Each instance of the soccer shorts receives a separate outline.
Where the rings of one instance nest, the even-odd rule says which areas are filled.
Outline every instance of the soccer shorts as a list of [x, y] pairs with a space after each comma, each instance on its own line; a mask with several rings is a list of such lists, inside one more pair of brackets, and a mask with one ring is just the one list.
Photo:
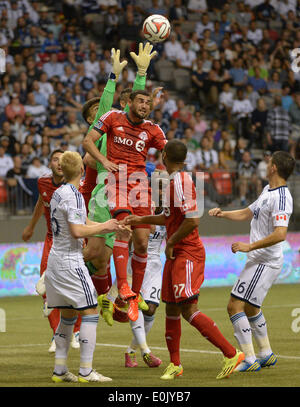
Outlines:
[[52, 245], [52, 236], [47, 233], [44, 244], [43, 249], [41, 261], [40, 266], [40, 277], [44, 273], [47, 268], [47, 263], [49, 255]]
[[[97, 187], [93, 190], [91, 198], [89, 202], [89, 209], [88, 218], [92, 221], [100, 223], [104, 223], [112, 218], [110, 212], [106, 199], [104, 192], [106, 187], [102, 185], [97, 185]], [[104, 234], [95, 235], [95, 237], [100, 237], [105, 239], [105, 245], [113, 249], [115, 238], [115, 233], [108, 233]]]
[[141, 293], [145, 302], [152, 303], [158, 306], [160, 302], [160, 297], [162, 281], [162, 265], [161, 260], [159, 256], [155, 256], [151, 255], [153, 256], [148, 256], [147, 264], [142, 285], [141, 289]]
[[167, 259], [164, 267], [162, 283], [162, 291], [161, 293], [162, 301], [166, 303], [180, 303], [197, 298], [199, 294], [200, 288], [204, 280], [205, 255], [203, 252], [203, 260], [196, 261], [183, 256], [179, 256], [172, 260]]
[[261, 263], [256, 263], [252, 261], [247, 261], [244, 268], [241, 273], [231, 291], [231, 295], [236, 298], [246, 302], [256, 307], [260, 308], [268, 291], [272, 285], [279, 275], [282, 267], [274, 268]]
[[93, 308], [97, 306], [97, 293], [88, 271], [81, 256], [77, 253], [72, 254], [64, 253], [54, 254], [50, 252], [48, 260], [48, 264], [45, 276], [45, 283], [47, 295], [48, 308], [67, 308], [81, 310], [89, 308]]
[[[126, 212], [130, 215], [131, 214], [139, 216], [148, 216], [152, 214], [151, 207], [151, 192], [150, 188], [141, 192], [141, 194], [137, 193], [136, 195], [134, 192], [133, 187], [127, 186], [127, 190], [113, 186], [107, 184], [106, 188], [106, 192], [108, 197], [108, 204], [112, 217], [116, 218], [119, 213]], [[138, 225], [136, 226], [132, 226], [132, 229], [138, 228], [149, 229], [151, 228], [151, 225]]]

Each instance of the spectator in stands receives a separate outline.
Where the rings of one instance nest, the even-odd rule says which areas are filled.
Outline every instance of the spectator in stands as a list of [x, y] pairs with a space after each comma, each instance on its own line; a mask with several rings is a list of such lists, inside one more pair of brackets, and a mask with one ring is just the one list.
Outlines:
[[125, 22], [119, 26], [119, 35], [121, 39], [119, 45], [121, 58], [122, 57], [126, 56], [126, 52], [135, 50], [136, 46], [137, 41], [138, 43], [139, 37], [139, 31], [138, 27], [135, 23], [134, 21], [134, 17], [133, 13], [127, 13]]
[[88, 77], [95, 78], [99, 72], [100, 70], [99, 66], [99, 62], [97, 59], [97, 55], [95, 51], [91, 51], [89, 55], [89, 59], [85, 61], [84, 62], [85, 75]]
[[35, 96], [33, 92], [29, 92], [27, 96], [27, 101], [25, 105], [25, 110], [26, 114], [30, 114], [33, 116], [35, 123], [42, 127], [44, 124], [46, 120], [46, 109], [42, 104], [38, 104], [35, 99]]
[[195, 97], [199, 100], [200, 104], [201, 107], [206, 105], [206, 97], [204, 87], [204, 82], [207, 77], [207, 72], [203, 72], [203, 63], [201, 59], [197, 57], [196, 64], [196, 69], [191, 72], [191, 79], [195, 94]]
[[257, 102], [257, 106], [253, 111], [251, 115], [251, 132], [253, 133], [251, 136], [251, 141], [255, 143], [258, 148], [262, 148], [263, 146], [265, 131], [266, 124], [267, 120], [268, 111], [264, 98], [259, 98]]
[[62, 48], [60, 41], [56, 38], [54, 33], [52, 30], [48, 29], [47, 34], [47, 36], [43, 43], [42, 42], [41, 51], [43, 53], [48, 53], [46, 54], [56, 53], [60, 52]]
[[262, 78], [261, 77], [261, 70], [258, 66], [254, 68], [254, 76], [249, 76], [248, 79], [248, 83], [250, 83], [253, 87], [254, 91], [258, 92], [261, 95], [265, 94], [267, 91], [267, 82]]
[[49, 156], [51, 151], [50, 149], [50, 145], [47, 143], [43, 143], [40, 148], [39, 151], [41, 152], [38, 154], [38, 158], [39, 156], [41, 162], [44, 166], [48, 166], [49, 162]]
[[236, 132], [237, 138], [243, 137], [245, 138], [249, 138], [249, 129], [250, 117], [253, 110], [254, 110], [249, 100], [244, 98], [244, 91], [242, 88], [238, 88], [236, 94], [238, 98], [233, 100], [232, 114], [236, 124]]
[[283, 83], [282, 88], [282, 94], [281, 98], [282, 102], [282, 107], [287, 111], [289, 111], [290, 107], [293, 103], [293, 98], [291, 95], [291, 90], [290, 86], [286, 83]]
[[217, 151], [212, 148], [212, 143], [206, 135], [204, 135], [201, 140], [201, 148], [197, 150], [196, 154], [197, 162], [197, 168], [203, 171], [211, 172], [218, 168], [219, 163]]
[[77, 146], [77, 147], [81, 144], [84, 137], [88, 129], [87, 128], [83, 123], [78, 121], [75, 112], [69, 112], [67, 122], [65, 128], [66, 132], [65, 133], [68, 137], [69, 144], [73, 146]]
[[24, 121], [25, 115], [25, 109], [23, 104], [21, 104], [18, 95], [15, 93], [11, 94], [10, 103], [6, 106], [5, 111], [6, 118], [10, 121], [13, 121], [16, 116], [20, 116]]
[[257, 167], [257, 176], [261, 183], [263, 189], [268, 183], [267, 174], [267, 166], [272, 155], [273, 154], [269, 151], [265, 151], [263, 154], [263, 160], [260, 161]]
[[209, 16], [206, 12], [202, 14], [201, 19], [196, 25], [195, 28], [195, 30], [198, 36], [198, 38], [203, 38], [203, 33], [205, 29], [209, 29], [212, 33], [214, 29], [214, 24], [210, 20]]
[[268, 82], [267, 85], [267, 89], [269, 93], [273, 96], [282, 94], [282, 84], [280, 81], [280, 75], [279, 73], [275, 71], [271, 76], [271, 78]]
[[39, 105], [43, 105], [47, 110], [48, 105], [48, 101], [43, 92], [41, 92], [40, 87], [39, 81], [38, 80], [34, 80], [32, 86], [32, 91], [34, 95], [36, 103]]
[[63, 136], [66, 132], [66, 128], [63, 124], [59, 122], [58, 117], [56, 112], [51, 112], [49, 119], [46, 124], [44, 131], [44, 135], [45, 135], [50, 138], [50, 141], [51, 147], [57, 147], [60, 142], [63, 138]]
[[189, 0], [187, 6], [187, 11], [190, 13], [194, 14], [194, 13], [199, 15], [207, 11], [207, 1], [205, 0]]
[[29, 178], [38, 178], [43, 175], [51, 173], [51, 170], [47, 167], [41, 163], [40, 159], [37, 156], [33, 158], [33, 159], [27, 170], [26, 176]]
[[52, 53], [50, 56], [50, 58], [49, 62], [46, 62], [43, 67], [43, 71], [46, 72], [47, 75], [50, 80], [53, 76], [55, 76], [62, 77], [64, 73], [63, 64], [60, 62], [58, 62], [58, 58], [56, 53]]
[[42, 49], [42, 45], [43, 45], [45, 41], [45, 37], [44, 32], [37, 27], [35, 26], [31, 26], [29, 30], [29, 34], [26, 35], [23, 41], [23, 46], [26, 47], [34, 48], [37, 53], [41, 52], [45, 52]]
[[192, 70], [192, 68], [193, 64], [196, 59], [196, 54], [194, 51], [190, 50], [190, 45], [189, 40], [185, 40], [182, 44], [182, 49], [178, 52], [176, 62], [176, 64], [178, 68]]
[[226, 123], [231, 120], [231, 115], [233, 104], [233, 93], [230, 87], [230, 86], [229, 82], [225, 82], [222, 87], [222, 91], [219, 96], [219, 109], [222, 116], [222, 119], [224, 123]]
[[207, 51], [208, 52], [214, 57], [217, 55], [217, 51], [218, 47], [216, 42], [211, 38], [211, 30], [209, 29], [205, 29], [203, 32], [203, 39], [202, 39], [199, 41], [202, 49]]
[[188, 19], [187, 8], [182, 4], [182, 0], [174, 0], [173, 6], [170, 7], [168, 15], [168, 18], [171, 23], [178, 22], [182, 22], [187, 20]]
[[275, 19], [276, 18], [276, 14], [275, 9], [271, 3], [270, 5], [271, 1], [269, 0], [265, 0], [264, 2], [258, 5], [255, 11], [256, 11], [256, 15], [260, 21], [266, 22], [268, 29], [270, 21]]
[[175, 33], [173, 32], [171, 32], [169, 39], [169, 40], [164, 43], [164, 53], [167, 59], [170, 61], [175, 63], [176, 62], [178, 53], [181, 52], [182, 48], [182, 47], [181, 43], [177, 40], [177, 37]]
[[222, 42], [224, 38], [224, 34], [221, 31], [220, 27], [220, 23], [217, 19], [215, 22], [214, 20], [214, 27], [212, 32], [211, 30], [211, 34], [210, 36], [213, 42], [214, 41], [217, 45], [218, 49], [220, 49], [221, 45]]
[[289, 136], [290, 138], [292, 128], [289, 113], [284, 110], [282, 106], [281, 97], [275, 95], [274, 104], [274, 108], [270, 109], [267, 116], [266, 131], [267, 145], [269, 150], [273, 152], [278, 150], [289, 151]]
[[[0, 140], [0, 178], [4, 179], [6, 177], [7, 171], [14, 167], [13, 160], [7, 153], [6, 155], [6, 150], [2, 143], [1, 139]], [[2, 138], [4, 136], [0, 137]]]
[[258, 28], [257, 29], [256, 21], [254, 20], [252, 20], [249, 25], [248, 31], [247, 34], [247, 39], [251, 42], [256, 46], [260, 43], [263, 37], [262, 33], [262, 29]]
[[54, 93], [53, 85], [48, 81], [48, 77], [46, 72], [42, 71], [40, 75], [39, 82], [39, 86], [40, 92], [44, 95], [48, 102], [49, 96]]
[[15, 150], [14, 145], [16, 141], [16, 139], [14, 135], [13, 135], [11, 123], [8, 121], [4, 121], [2, 125], [1, 138], [1, 144], [4, 145], [6, 150], [6, 154], [11, 156], [15, 155]]
[[[242, 160], [238, 166], [239, 182], [239, 192], [240, 202], [242, 206], [246, 206], [246, 196], [248, 191], [252, 191], [256, 196], [260, 195], [257, 193], [260, 185], [257, 178], [256, 169], [256, 162], [251, 159], [251, 155], [249, 151], [245, 151], [242, 156]], [[253, 192], [253, 185], [255, 190]]]
[[243, 86], [247, 83], [247, 76], [243, 67], [243, 59], [241, 58], [237, 58], [233, 60], [233, 67], [229, 70], [229, 74], [232, 80], [232, 84], [234, 87], [238, 87]]
[[219, 166], [221, 169], [230, 170], [235, 168], [236, 164], [234, 160], [233, 152], [231, 144], [229, 140], [225, 140], [221, 149], [219, 152]]

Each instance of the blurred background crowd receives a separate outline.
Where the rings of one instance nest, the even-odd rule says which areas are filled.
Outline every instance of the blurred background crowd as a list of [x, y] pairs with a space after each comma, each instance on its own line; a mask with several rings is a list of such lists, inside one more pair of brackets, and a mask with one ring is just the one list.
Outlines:
[[[84, 152], [81, 145], [87, 127], [81, 116], [81, 109], [86, 100], [101, 95], [111, 70], [110, 51], [112, 47], [121, 49], [121, 58], [126, 58], [129, 62], [119, 79], [114, 99], [114, 107], [119, 107], [120, 92], [133, 84], [136, 68], [129, 55], [129, 51], [137, 51], [139, 42], [144, 41], [141, 30], [144, 19], [151, 14], [162, 14], [171, 21], [172, 31], [168, 41], [155, 45], [158, 55], [151, 63], [147, 76], [146, 89], [151, 91], [158, 86], [164, 87], [161, 102], [151, 114], [151, 119], [162, 127], [168, 139], [179, 138], [188, 145], [187, 170], [192, 172], [203, 171], [205, 175], [206, 206], [221, 205], [243, 205], [255, 198], [266, 184], [266, 168], [271, 152], [278, 150], [288, 151], [300, 162], [300, 73], [297, 68], [297, 51], [300, 47], [300, 0], [226, 0], [46, 0], [0, 0], [0, 47], [6, 55], [6, 64], [0, 68], [0, 206], [9, 210], [9, 214], [23, 214], [31, 210], [37, 196], [36, 179], [48, 171], [49, 153], [57, 148]], [[153, 167], [158, 164], [158, 153], [151, 148], [148, 160]], [[298, 164], [291, 181], [295, 194], [300, 171]]]

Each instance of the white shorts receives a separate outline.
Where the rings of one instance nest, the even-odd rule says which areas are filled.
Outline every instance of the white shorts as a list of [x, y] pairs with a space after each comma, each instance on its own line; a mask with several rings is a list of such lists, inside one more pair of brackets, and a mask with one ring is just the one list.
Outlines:
[[255, 263], [251, 261], [247, 261], [247, 262], [231, 292], [232, 296], [241, 300], [245, 301], [254, 306], [260, 308], [266, 296], [268, 291], [272, 285], [279, 275], [282, 267], [275, 268], [265, 265], [261, 263]]
[[97, 293], [87, 269], [82, 258], [78, 256], [77, 257], [62, 253], [60, 256], [55, 255], [50, 252], [48, 260], [47, 267], [45, 274], [45, 283], [48, 308], [68, 308], [80, 310], [89, 308], [93, 308], [97, 306]]
[[156, 257], [150, 258], [148, 256], [147, 264], [144, 277], [143, 282], [141, 289], [141, 293], [145, 301], [159, 305], [160, 301], [160, 297], [162, 281], [162, 266], [160, 258]]

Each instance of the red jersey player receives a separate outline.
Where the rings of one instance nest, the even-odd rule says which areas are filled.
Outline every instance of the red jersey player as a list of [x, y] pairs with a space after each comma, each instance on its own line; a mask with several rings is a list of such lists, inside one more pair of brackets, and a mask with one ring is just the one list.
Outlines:
[[165, 336], [171, 362], [161, 377], [164, 380], [171, 380], [183, 373], [180, 358], [181, 316], [201, 333], [204, 337], [221, 350], [224, 356], [224, 365], [217, 379], [221, 379], [230, 375], [238, 364], [244, 359], [244, 354], [235, 348], [226, 340], [217, 327], [213, 320], [198, 310], [197, 306], [199, 291], [204, 279], [205, 251], [198, 232], [199, 218], [195, 187], [189, 175], [180, 171], [184, 168], [187, 151], [185, 144], [175, 138], [167, 143], [162, 154], [163, 160], [170, 178], [169, 185], [166, 192], [168, 207], [164, 208], [164, 214], [153, 216], [130, 216], [123, 220], [125, 224], [133, 225], [146, 224], [165, 225], [167, 230], [166, 261], [164, 268], [161, 296], [166, 305], [166, 327]]
[[[162, 151], [166, 142], [165, 135], [159, 126], [144, 118], [149, 117], [151, 101], [150, 93], [142, 90], [138, 90], [131, 93], [128, 101], [129, 113], [112, 110], [103, 115], [98, 122], [85, 138], [83, 144], [84, 148], [93, 158], [101, 163], [104, 159], [119, 166], [119, 171], [113, 172], [114, 178], [109, 176], [107, 186], [108, 202], [113, 217], [120, 221], [130, 214], [135, 214], [141, 216], [151, 214], [151, 195], [145, 168], [145, 160], [150, 146]], [[122, 299], [129, 300], [128, 316], [132, 320], [136, 320], [138, 316], [138, 296], [142, 284], [147, 261], [147, 251], [149, 234], [150, 230], [148, 225], [140, 225], [134, 228], [132, 238], [134, 250], [132, 258], [132, 289], [129, 288], [127, 281], [127, 266], [129, 255], [128, 246], [129, 236], [121, 232], [116, 233], [113, 255], [115, 265], [119, 294]], [[105, 158], [95, 146], [95, 141], [105, 133], [107, 134], [107, 154]], [[126, 172], [122, 171], [126, 166]]]
[[[36, 225], [44, 212], [47, 225], [47, 232], [44, 244], [40, 268], [40, 275], [43, 275], [47, 267], [47, 262], [52, 244], [52, 232], [50, 216], [50, 202], [54, 191], [63, 184], [63, 174], [59, 164], [59, 159], [63, 152], [62, 150], [55, 150], [51, 153], [49, 166], [52, 171], [52, 175], [41, 176], [38, 180], [39, 197], [29, 224], [24, 230], [21, 238], [26, 242], [32, 237]], [[53, 309], [51, 313], [47, 316], [54, 335], [60, 321], [60, 313], [59, 309]], [[77, 333], [79, 333], [81, 319], [79, 316], [74, 328], [74, 335], [72, 343], [72, 347], [79, 348], [79, 344], [76, 339]], [[53, 338], [48, 352], [55, 352], [55, 342]], [[43, 294], [44, 301], [46, 302], [46, 296]]]

